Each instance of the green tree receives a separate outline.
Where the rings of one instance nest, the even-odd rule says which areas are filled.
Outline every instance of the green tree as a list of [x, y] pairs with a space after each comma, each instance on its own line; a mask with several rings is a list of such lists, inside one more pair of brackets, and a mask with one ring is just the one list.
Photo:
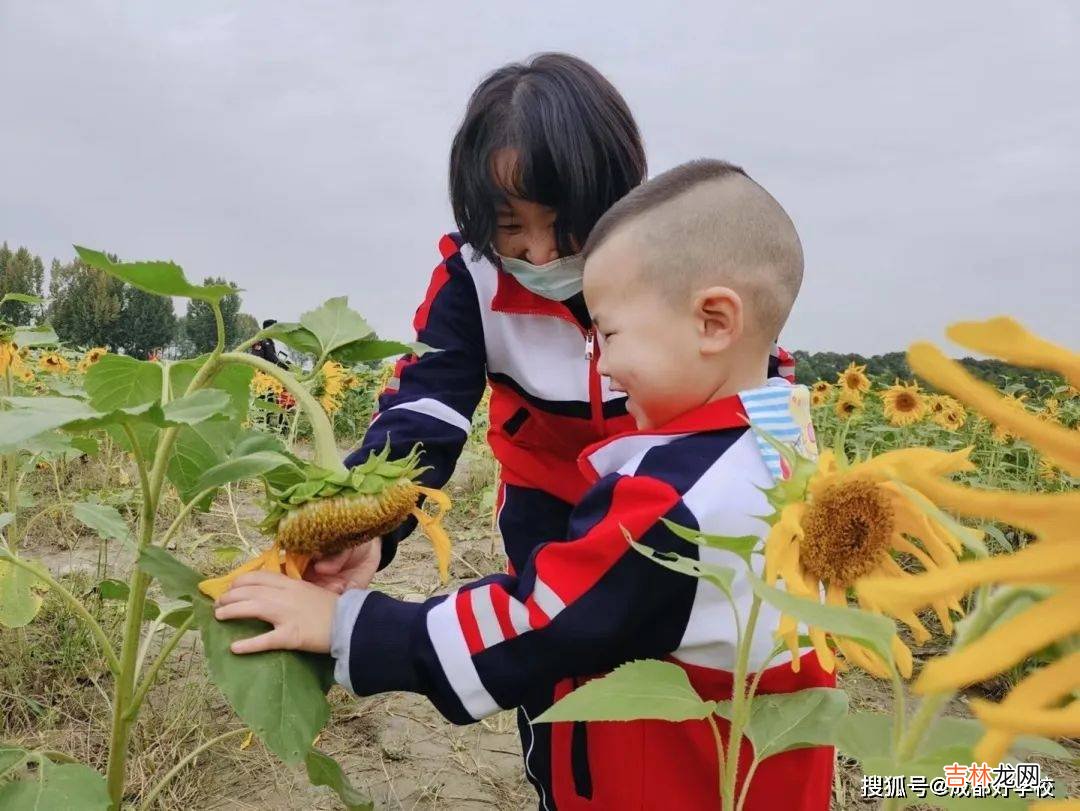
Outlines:
[[236, 315], [235, 326], [236, 332], [234, 337], [237, 344], [246, 341], [256, 334], [261, 328], [259, 322], [252, 315], [245, 313], [240, 313]]
[[77, 346], [103, 346], [112, 350], [120, 350], [120, 319], [123, 306], [123, 282], [89, 266], [77, 259], [64, 265], [54, 259], [50, 272], [50, 304], [48, 310], [49, 319], [59, 338]]
[[130, 356], [145, 360], [153, 352], [163, 349], [174, 341], [177, 331], [177, 320], [171, 298], [150, 294], [129, 285], [123, 285], [121, 309], [114, 338], [119, 347]]
[[[215, 320], [212, 308], [204, 301], [192, 299], [188, 303], [186, 315], [183, 321], [181, 341], [182, 353], [187, 354], [203, 354], [212, 350], [216, 343], [216, 331]], [[242, 301], [238, 292], [224, 297], [221, 301], [221, 310], [225, 329], [226, 347], [236, 346], [237, 320]], [[235, 285], [220, 278], [207, 277], [202, 282], [207, 285], [216, 284], [228, 284]]]
[[[39, 296], [43, 295], [44, 273], [44, 266], [40, 257], [32, 254], [23, 246], [12, 252], [5, 241], [0, 247], [0, 297], [7, 293], [18, 293]], [[0, 307], [0, 319], [19, 325], [29, 324], [41, 318], [41, 306], [15, 301], [9, 301]]]

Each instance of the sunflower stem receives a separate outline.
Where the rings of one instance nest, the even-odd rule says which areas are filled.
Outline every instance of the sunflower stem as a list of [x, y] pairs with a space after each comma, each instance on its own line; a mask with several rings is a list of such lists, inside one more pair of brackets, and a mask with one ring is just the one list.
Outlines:
[[742, 630], [732, 688], [732, 709], [727, 753], [724, 772], [724, 784], [722, 790], [722, 803], [724, 811], [734, 811], [737, 797], [737, 773], [743, 733], [751, 705], [752, 697], [747, 690], [747, 676], [750, 648], [752, 642], [762, 600], [756, 594], [752, 602], [746, 625]]
[[221, 354], [221, 361], [248, 365], [277, 379], [295, 399], [312, 425], [315, 454], [314, 463], [321, 468], [336, 471], [345, 469], [337, 449], [332, 426], [325, 412], [309, 391], [289, 372], [263, 359], [249, 354], [229, 352]]

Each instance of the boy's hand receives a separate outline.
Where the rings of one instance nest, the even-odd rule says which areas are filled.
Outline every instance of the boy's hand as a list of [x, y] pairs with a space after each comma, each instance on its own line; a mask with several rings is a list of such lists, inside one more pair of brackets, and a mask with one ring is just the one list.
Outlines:
[[304, 578], [312, 583], [339, 594], [348, 589], [368, 587], [376, 573], [381, 557], [381, 537], [375, 537], [369, 541], [347, 549], [337, 554], [316, 560], [307, 569]]
[[238, 576], [228, 591], [216, 601], [215, 616], [218, 620], [249, 618], [259, 619], [272, 624], [273, 630], [251, 638], [236, 641], [231, 646], [232, 653], [243, 654], [282, 649], [326, 653], [330, 652], [332, 623], [338, 598], [337, 594], [313, 584], [270, 572], [253, 572]]

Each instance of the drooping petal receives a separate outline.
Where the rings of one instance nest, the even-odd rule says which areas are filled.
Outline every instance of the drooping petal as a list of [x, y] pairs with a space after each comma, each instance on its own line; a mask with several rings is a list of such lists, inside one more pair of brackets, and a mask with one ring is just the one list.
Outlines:
[[855, 587], [860, 599], [889, 613], [904, 610], [917, 610], [942, 599], [953, 598], [969, 591], [982, 584], [1067, 584], [1080, 582], [1080, 544], [1073, 546], [1052, 545], [1043, 542], [1030, 545], [1013, 554], [963, 562], [957, 566], [902, 578], [879, 576], [870, 576], [857, 581]]
[[1080, 354], [1071, 351], [1064, 347], [1046, 340], [1030, 332], [1014, 319], [1007, 317], [998, 317], [983, 321], [960, 322], [947, 327], [946, 334], [954, 342], [983, 354], [992, 355], [1011, 364], [1033, 368], [1053, 370], [1063, 375], [1072, 385], [1080, 387]]
[[911, 677], [913, 670], [913, 657], [911, 651], [898, 636], [894, 635], [891, 641], [891, 650], [893, 655], [897, 670], [902, 677], [906, 679]]
[[916, 343], [908, 350], [908, 361], [913, 371], [937, 388], [949, 392], [969, 407], [985, 416], [1000, 428], [1025, 439], [1058, 465], [1073, 475], [1080, 475], [1080, 445], [1074, 432], [1056, 423], [1044, 421], [1002, 396], [991, 386], [977, 379], [956, 362], [946, 357], [939, 349], [928, 343]]
[[860, 465], [860, 470], [904, 478], [904, 474], [911, 472], [919, 472], [930, 475], [939, 476], [974, 470], [976, 466], [970, 461], [971, 447], [953, 451], [947, 451], [926, 447], [914, 447], [897, 449], [881, 454], [866, 461]]
[[972, 698], [971, 705], [973, 713], [985, 724], [1005, 732], [1020, 734], [1031, 734], [1052, 737], [1072, 737], [1080, 735], [1080, 702], [1075, 702], [1060, 709], [1033, 710], [1029, 708], [1018, 712], [990, 702]]
[[1029, 531], [1045, 542], [1069, 542], [1074, 539], [1080, 508], [1080, 490], [1060, 493], [1023, 493], [1008, 491], [977, 489], [930, 477], [921, 477], [912, 485], [941, 508], [969, 517], [988, 518]]
[[[1022, 680], [997, 707], [1004, 711], [1023, 713], [1030, 709], [1042, 709], [1053, 705], [1080, 687], [1080, 651], [1076, 651], [1034, 672]], [[976, 761], [997, 764], [1004, 758], [1014, 739], [1013, 733], [992, 727], [979, 743], [975, 751]]]
[[1071, 634], [1080, 632], [1080, 611], [1075, 610], [1080, 601], [1080, 587], [1053, 595], [997, 626], [970, 644], [946, 656], [929, 661], [913, 687], [918, 693], [929, 693], [959, 688], [991, 677], [1020, 662], [1050, 644]]

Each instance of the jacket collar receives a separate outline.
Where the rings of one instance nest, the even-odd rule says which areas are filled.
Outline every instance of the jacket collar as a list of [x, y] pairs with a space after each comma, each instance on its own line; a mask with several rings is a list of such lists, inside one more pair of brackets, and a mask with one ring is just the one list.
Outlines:
[[578, 458], [578, 466], [588, 481], [593, 482], [620, 468], [634, 456], [652, 447], [665, 444], [689, 434], [747, 426], [749, 422], [746, 411], [738, 395], [734, 395], [702, 405], [679, 416], [662, 426], [644, 431], [633, 430], [619, 434], [588, 446]]
[[491, 302], [491, 310], [499, 312], [549, 316], [566, 320], [581, 328], [580, 324], [570, 309], [562, 302], [550, 300], [531, 291], [510, 274], [503, 270], [500, 263], [496, 263], [497, 288]]

